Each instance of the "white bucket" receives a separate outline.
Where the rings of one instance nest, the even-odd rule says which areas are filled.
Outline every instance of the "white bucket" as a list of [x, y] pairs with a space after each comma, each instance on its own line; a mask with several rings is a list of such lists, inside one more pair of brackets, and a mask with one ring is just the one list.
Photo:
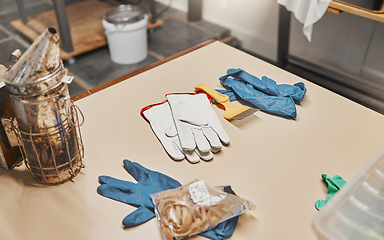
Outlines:
[[139, 21], [133, 22], [126, 22], [122, 21], [116, 22], [112, 22], [106, 21], [109, 19], [103, 19], [102, 23], [104, 27], [107, 38], [110, 55], [112, 61], [121, 64], [132, 64], [137, 63], [144, 60], [148, 56], [147, 36], [147, 32], [146, 28], [148, 20], [147, 16], [145, 14]]

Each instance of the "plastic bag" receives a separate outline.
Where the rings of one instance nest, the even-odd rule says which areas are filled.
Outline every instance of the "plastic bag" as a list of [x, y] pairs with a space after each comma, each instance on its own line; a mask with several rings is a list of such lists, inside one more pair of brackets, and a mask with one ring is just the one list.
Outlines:
[[203, 181], [197, 180], [189, 184], [177, 188], [156, 193], [151, 195], [155, 208], [155, 212], [157, 217], [161, 234], [163, 239], [182, 239], [212, 229], [219, 223], [241, 214], [247, 209], [251, 210], [255, 208], [252, 203], [235, 195], [224, 192], [219, 189], [208, 185]]

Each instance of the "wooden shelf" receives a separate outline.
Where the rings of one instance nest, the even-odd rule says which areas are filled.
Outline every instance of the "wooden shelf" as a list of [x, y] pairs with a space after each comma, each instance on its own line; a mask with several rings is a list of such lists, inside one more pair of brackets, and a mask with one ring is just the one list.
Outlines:
[[[74, 4], [73, 4], [66, 7], [67, 16], [70, 28], [70, 33], [74, 51], [68, 52], [61, 50], [61, 58], [64, 60], [92, 50], [106, 45], [107, 41], [104, 28], [102, 25], [101, 21], [106, 12], [114, 6], [105, 2], [97, 1], [86, 1]], [[18, 31], [33, 41], [43, 32], [49, 27], [58, 28], [58, 24], [56, 19], [55, 12], [52, 10], [34, 16], [28, 17], [26, 25], [19, 19], [11, 22], [11, 25]], [[157, 19], [156, 23], [148, 23], [147, 28], [148, 29], [154, 28], [162, 25], [164, 21]]]
[[384, 22], [384, 7], [383, 7], [379, 10], [371, 10], [364, 8], [338, 0], [334, 0], [332, 1], [331, 1], [327, 10], [330, 12], [339, 14], [337, 13], [346, 12], [352, 14], [369, 19], [380, 22]]

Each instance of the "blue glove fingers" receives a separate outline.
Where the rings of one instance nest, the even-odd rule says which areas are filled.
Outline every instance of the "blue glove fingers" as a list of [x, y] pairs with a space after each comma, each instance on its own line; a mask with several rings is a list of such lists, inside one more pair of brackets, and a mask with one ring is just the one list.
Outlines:
[[227, 78], [231, 76], [235, 78], [237, 78], [238, 74], [239, 74], [244, 70], [240, 69], [228, 69], [227, 72], [227, 74], [219, 78], [219, 80], [222, 80]]
[[235, 77], [243, 71], [242, 69], [238, 68], [239, 69], [232, 68], [227, 70], [227, 74]]
[[152, 193], [162, 191], [175, 188], [182, 186], [181, 185], [178, 181], [168, 176], [158, 172], [155, 172], [153, 178], [152, 176], [154, 182], [155, 180], [158, 186], [159, 184], [159, 188], [155, 191]]
[[[241, 98], [231, 89], [227, 90], [223, 90], [217, 89], [215, 90], [217, 91], [228, 96], [230, 101], [240, 100]], [[214, 100], [213, 98], [213, 103], [215, 104], [219, 104]]]
[[232, 236], [236, 228], [238, 222], [239, 216], [237, 216], [222, 222], [215, 227], [215, 228], [204, 232], [197, 235], [200, 235], [207, 238], [217, 240], [226, 239]]
[[[208, 238], [216, 240], [222, 239], [226, 239], [232, 236], [234, 232], [237, 225], [239, 216], [236, 216], [221, 223], [216, 226], [215, 228], [205, 232], [198, 234], [207, 238]], [[234, 191], [232, 190], [231, 186], [224, 186], [223, 191], [231, 194], [236, 195]]]
[[236, 77], [241, 80], [245, 82], [250, 84], [253, 88], [269, 95], [276, 96], [280, 96], [276, 88], [276, 82], [271, 79], [269, 79], [266, 81], [262, 81], [258, 78], [242, 70], [241, 71], [236, 73]]
[[140, 225], [146, 222], [155, 217], [155, 213], [152, 211], [148, 209], [143, 206], [141, 206], [133, 212], [128, 215], [123, 219], [122, 223], [125, 228], [128, 228]]
[[245, 100], [253, 104], [258, 107], [264, 111], [282, 116], [287, 117], [294, 119], [296, 118], [296, 109], [295, 104], [291, 98], [285, 97], [269, 96], [252, 88], [245, 92], [243, 91], [250, 85], [244, 85], [240, 82], [235, 84], [231, 84], [233, 90], [241, 97]]
[[281, 116], [286, 117], [293, 119], [296, 119], [297, 114], [296, 109], [296, 108], [292, 99], [287, 97], [281, 98], [283, 97], [275, 97], [271, 96], [273, 97], [268, 97], [254, 98], [256, 97], [247, 98], [246, 100], [252, 103], [256, 106], [257, 106], [264, 111]]
[[218, 237], [218, 239], [226, 239], [232, 236], [234, 232], [238, 222], [239, 216], [238, 216], [230, 219], [219, 224], [214, 230], [216, 233]]
[[[298, 91], [297, 96], [298, 99], [301, 100], [303, 99], [304, 95], [306, 92], [306, 88], [304, 83], [302, 82], [298, 82], [300, 83], [296, 83], [293, 85], [297, 87], [302, 90], [300, 91], [302, 92]], [[295, 97], [294, 99], [296, 100]]]
[[130, 189], [122, 190], [114, 187], [107, 184], [101, 184], [97, 189], [97, 193], [105, 197], [124, 203], [129, 204], [133, 206], [137, 206], [142, 204], [141, 199], [138, 198], [136, 193]]
[[199, 235], [207, 238], [209, 239], [218, 240], [219, 240], [219, 236], [217, 236], [214, 229], [213, 229], [197, 234]]
[[[262, 92], [272, 96], [276, 96], [283, 97], [290, 96], [289, 94], [289, 90], [288, 89], [292, 88], [292, 86], [286, 85], [280, 85], [278, 86], [275, 81], [267, 77], [262, 77], [262, 80], [244, 71], [243, 71], [238, 74], [238, 78], [243, 81], [250, 84], [252, 86], [257, 90], [262, 91]], [[286, 90], [288, 93], [285, 93]]]
[[141, 184], [147, 184], [151, 185], [155, 183], [156, 183], [161, 186], [160, 188], [155, 191], [161, 191], [181, 186], [181, 184], [176, 180], [168, 176], [158, 172], [150, 170], [135, 162], [132, 162], [128, 160], [124, 160], [123, 162], [125, 168], [129, 174], [133, 177]]
[[302, 101], [305, 93], [306, 93], [306, 89], [304, 83], [300, 82], [293, 85], [283, 84], [279, 84], [279, 85], [273, 80], [265, 76], [264, 75], [261, 79], [264, 84], [266, 85], [267, 91], [271, 91], [274, 95], [279, 96], [285, 97], [289, 96], [293, 98], [294, 100], [298, 101]]
[[[304, 83], [300, 82], [293, 85], [283, 84], [276, 85], [276, 91], [277, 91], [279, 96], [287, 96], [291, 97], [296, 101], [301, 102], [303, 99], [306, 92], [306, 89]], [[273, 80], [265, 76], [263, 76], [262, 79], [264, 81], [272, 81], [275, 83]]]
[[282, 84], [278, 85], [275, 81], [265, 76], [260, 79], [250, 74], [243, 70], [239, 69], [229, 69], [227, 72], [228, 74], [220, 78], [220, 80], [224, 80], [230, 76], [234, 78], [238, 81], [243, 81], [250, 84], [252, 86], [257, 90], [261, 91], [269, 95], [274, 96], [286, 97], [288, 96], [292, 97], [295, 101], [302, 101], [305, 93], [306, 93], [306, 88], [303, 82], [297, 83], [292, 86], [287, 84]]
[[124, 160], [123, 163], [126, 170], [133, 178], [139, 182], [140, 181], [146, 181], [149, 176], [149, 175], [152, 171], [146, 168], [135, 162], [132, 162], [128, 160]]
[[296, 118], [296, 109], [294, 101], [289, 97], [283, 97], [269, 96], [262, 92], [255, 90], [251, 85], [238, 81], [229, 78], [220, 82], [227, 87], [231, 87], [234, 92], [241, 98], [249, 102], [264, 111], [281, 116], [288, 117], [294, 119]]
[[120, 180], [112, 177], [106, 176], [103, 175], [98, 177], [100, 185], [101, 184], [107, 184], [110, 186], [124, 190], [134, 190], [137, 184], [127, 181]]
[[274, 96], [279, 96], [279, 95], [275, 88], [276, 84], [272, 79], [267, 79], [271, 81], [262, 81], [258, 78], [248, 73], [241, 69], [231, 69], [227, 70], [227, 75], [220, 77], [220, 81], [224, 81], [225, 80], [229, 77], [233, 77], [237, 81], [242, 81], [249, 84], [254, 88], [257, 90], [261, 91], [266, 94]]

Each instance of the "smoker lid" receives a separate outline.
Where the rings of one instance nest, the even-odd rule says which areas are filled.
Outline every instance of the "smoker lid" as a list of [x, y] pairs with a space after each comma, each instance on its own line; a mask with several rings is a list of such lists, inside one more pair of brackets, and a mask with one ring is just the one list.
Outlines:
[[27, 50], [15, 63], [14, 65], [10, 66], [8, 70], [5, 75], [5, 79], [6, 83], [13, 84], [27, 84], [40, 81], [40, 79], [54, 72], [57, 68], [61, 67], [60, 51], [59, 44], [59, 37], [57, 31], [53, 28], [49, 28], [41, 34], [32, 44]]
[[133, 5], [120, 5], [117, 7], [113, 8], [105, 13], [105, 20], [113, 24], [125, 24], [134, 23], [144, 19], [145, 11], [140, 7]]
[[49, 28], [40, 35], [20, 58], [16, 61], [14, 65], [10, 66], [4, 75], [4, 80], [8, 90], [11, 94], [23, 95], [38, 94], [50, 89], [60, 83], [63, 76], [66, 75], [66, 71], [60, 58], [59, 37], [57, 31], [53, 28]]

